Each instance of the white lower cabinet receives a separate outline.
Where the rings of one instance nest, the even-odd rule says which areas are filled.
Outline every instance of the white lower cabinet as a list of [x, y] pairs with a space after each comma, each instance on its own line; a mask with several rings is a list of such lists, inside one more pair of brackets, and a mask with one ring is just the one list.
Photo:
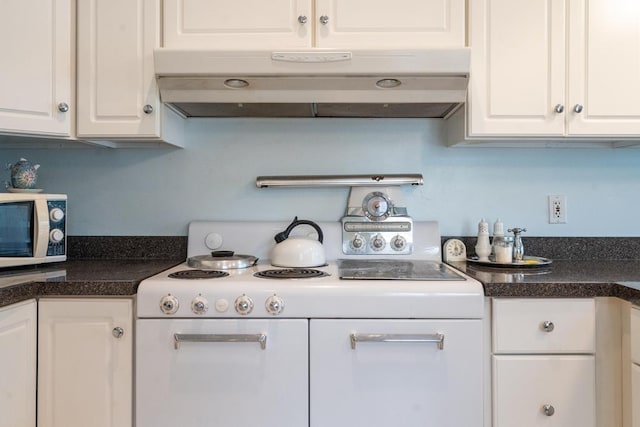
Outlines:
[[126, 427], [132, 425], [132, 382], [133, 304], [131, 299], [88, 299], [82, 298], [66, 299], [43, 299], [39, 300], [38, 339], [38, 368], [37, 417], [38, 427]]
[[594, 299], [525, 299], [495, 298], [492, 305], [492, 391], [493, 427], [534, 427], [541, 426], [560, 427], [571, 426], [596, 427], [596, 370], [595, 349], [596, 333], [595, 324], [596, 314]]
[[494, 427], [574, 426], [591, 427], [595, 426], [595, 359], [592, 355], [550, 356], [501, 355], [493, 357], [494, 409]]
[[15, 304], [0, 309], [0, 425], [10, 427], [36, 427], [36, 363], [37, 311], [35, 299]]
[[632, 420], [631, 427], [640, 427], [640, 365], [633, 363], [631, 369], [631, 392], [632, 396], [631, 403], [631, 418]]
[[629, 312], [630, 316], [630, 330], [630, 352], [631, 390], [631, 395], [627, 402], [630, 404], [631, 427], [640, 427], [640, 307], [632, 306]]

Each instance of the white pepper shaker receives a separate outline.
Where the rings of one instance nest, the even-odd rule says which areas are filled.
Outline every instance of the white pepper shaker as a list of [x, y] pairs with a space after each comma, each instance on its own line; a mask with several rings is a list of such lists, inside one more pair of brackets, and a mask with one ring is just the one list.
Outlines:
[[475, 251], [479, 261], [485, 262], [489, 261], [489, 256], [491, 252], [491, 246], [489, 238], [489, 227], [487, 223], [483, 217], [478, 225], [478, 231], [477, 242], [475, 246]]
[[504, 237], [504, 226], [500, 219], [498, 218], [493, 225], [493, 234], [494, 238], [497, 237]]

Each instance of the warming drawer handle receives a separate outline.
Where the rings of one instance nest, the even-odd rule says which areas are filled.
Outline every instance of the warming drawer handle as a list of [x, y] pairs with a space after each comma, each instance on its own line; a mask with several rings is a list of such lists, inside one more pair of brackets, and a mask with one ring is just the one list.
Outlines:
[[432, 343], [436, 343], [438, 349], [443, 350], [444, 346], [444, 334], [365, 334], [354, 333], [350, 335], [351, 347], [354, 351], [356, 347], [356, 342], [400, 342], [404, 343], [409, 342]]
[[176, 333], [174, 336], [174, 348], [178, 350], [181, 342], [194, 342], [199, 343], [222, 342], [256, 342], [260, 344], [261, 349], [266, 349], [267, 336], [264, 334], [180, 334]]

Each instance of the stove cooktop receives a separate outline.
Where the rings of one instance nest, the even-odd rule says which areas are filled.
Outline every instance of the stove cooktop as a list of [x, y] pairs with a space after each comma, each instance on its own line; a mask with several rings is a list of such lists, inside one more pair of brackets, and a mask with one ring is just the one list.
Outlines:
[[[394, 256], [346, 255], [342, 252], [341, 222], [319, 224], [323, 232], [327, 265], [308, 269], [297, 269], [274, 267], [268, 262], [269, 254], [275, 243], [273, 236], [287, 226], [287, 223], [264, 222], [215, 222], [197, 221], [190, 224], [187, 257], [205, 254], [213, 250], [231, 250], [252, 255], [261, 260], [256, 265], [241, 269], [227, 269], [220, 274], [191, 268], [185, 263], [142, 281], [137, 291], [137, 317], [162, 319], [195, 318], [213, 319], [242, 318], [481, 318], [483, 314], [484, 298], [482, 284], [441, 263], [440, 238], [436, 222], [413, 222], [414, 243], [411, 254]], [[185, 280], [184, 276], [194, 276], [198, 279]]]

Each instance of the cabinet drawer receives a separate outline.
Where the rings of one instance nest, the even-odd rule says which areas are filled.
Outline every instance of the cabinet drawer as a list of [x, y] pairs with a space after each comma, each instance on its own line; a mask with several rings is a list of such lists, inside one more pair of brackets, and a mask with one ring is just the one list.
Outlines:
[[493, 299], [493, 352], [518, 354], [531, 353], [595, 353], [595, 304], [593, 299]]
[[634, 363], [640, 364], [640, 308], [635, 307], [630, 310], [630, 326], [631, 358]]
[[[494, 427], [534, 427], [538, 426], [553, 427], [563, 427], [570, 426], [595, 427], [595, 356], [580, 355], [562, 356], [493, 356], [493, 405]], [[545, 405], [550, 405], [545, 414]]]

